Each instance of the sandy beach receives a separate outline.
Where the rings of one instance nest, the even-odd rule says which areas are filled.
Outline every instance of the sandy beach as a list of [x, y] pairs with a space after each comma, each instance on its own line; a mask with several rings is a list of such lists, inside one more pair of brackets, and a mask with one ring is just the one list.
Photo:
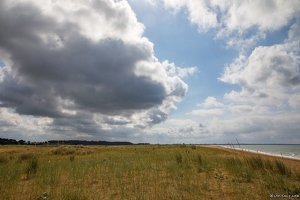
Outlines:
[[292, 167], [300, 171], [300, 159], [296, 158], [280, 156], [270, 154], [261, 152], [258, 152], [246, 150], [239, 148], [228, 148], [221, 146], [208, 145], [204, 147], [206, 147], [218, 149], [230, 152], [235, 152], [240, 154], [241, 153], [245, 155], [246, 156], [251, 156], [256, 155], [266, 159], [278, 159], [282, 161], [289, 166], [294, 166]]

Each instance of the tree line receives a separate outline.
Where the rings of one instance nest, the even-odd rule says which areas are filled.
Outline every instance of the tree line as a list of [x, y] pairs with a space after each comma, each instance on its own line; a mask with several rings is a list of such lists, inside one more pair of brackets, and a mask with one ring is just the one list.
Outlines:
[[[112, 141], [114, 142], [108, 141], [96, 141], [78, 140], [51, 140], [43, 142], [32, 142], [23, 140], [19, 140], [4, 138], [0, 138], [0, 145], [133, 145], [135, 144], [130, 142], [124, 141]], [[149, 145], [149, 143], [138, 143], [134, 145]]]

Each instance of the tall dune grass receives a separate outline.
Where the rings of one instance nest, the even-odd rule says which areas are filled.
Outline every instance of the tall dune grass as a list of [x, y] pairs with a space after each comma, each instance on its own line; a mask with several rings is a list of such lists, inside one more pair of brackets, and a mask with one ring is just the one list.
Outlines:
[[46, 192], [46, 199], [159, 199], [267, 199], [271, 193], [297, 193], [300, 187], [299, 180], [299, 161], [292, 161], [297, 164], [291, 164], [284, 160], [260, 157], [249, 154], [197, 146], [150, 145], [152, 146], [127, 146], [109, 147], [69, 146], [47, 147], [14, 147], [4, 146], [0, 147], [0, 193], [2, 199], [39, 199]]

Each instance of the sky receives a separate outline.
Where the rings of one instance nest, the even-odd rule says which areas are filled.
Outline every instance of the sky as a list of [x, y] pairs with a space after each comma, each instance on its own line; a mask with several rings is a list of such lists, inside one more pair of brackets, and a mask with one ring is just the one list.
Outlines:
[[87, 1], [75, 0], [1, 0], [0, 8], [0, 137], [31, 141], [64, 140], [95, 140], [141, 142], [166, 144], [179, 143], [235, 143], [237, 138], [240, 143], [300, 143], [300, 55], [300, 0], [235, 1], [209, 0], [91, 0]]

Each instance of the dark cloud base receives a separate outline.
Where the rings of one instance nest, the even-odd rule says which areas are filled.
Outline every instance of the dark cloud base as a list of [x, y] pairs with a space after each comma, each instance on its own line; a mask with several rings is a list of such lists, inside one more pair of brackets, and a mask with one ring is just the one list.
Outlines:
[[[167, 85], [165, 81], [159, 81], [153, 76], [161, 76], [158, 71], [148, 75], [136, 75], [137, 65], [143, 62], [153, 66], [157, 62], [153, 54], [153, 47], [151, 43], [136, 37], [129, 41], [119, 37], [104, 37], [98, 40], [89, 37], [85, 34], [80, 22], [69, 20], [75, 15], [80, 19], [80, 12], [74, 12], [64, 13], [64, 19], [45, 14], [42, 9], [31, 1], [24, 2], [12, 1], [0, 1], [0, 50], [8, 54], [10, 63], [5, 63], [7, 66], [1, 68], [2, 81], [0, 81], [0, 106], [14, 109], [17, 114], [52, 118], [53, 122], [48, 129], [52, 132], [69, 132], [85, 133], [90, 135], [102, 134], [105, 130], [99, 122], [117, 126], [133, 123], [130, 117], [140, 113], [144, 115], [144, 122], [135, 122], [135, 127], [145, 127], [145, 123], [150, 125], [160, 123], [166, 120], [169, 111], [159, 108], [168, 101], [172, 105], [172, 98], [179, 99], [183, 97], [187, 90], [187, 86], [177, 77], [171, 85]], [[94, 1], [94, 4], [86, 3], [91, 12], [99, 12], [99, 23], [94, 26], [109, 26], [120, 35], [120, 31], [129, 31], [132, 24], [137, 23], [135, 19], [130, 18], [132, 10], [116, 6], [114, 2], [108, 0]], [[123, 117], [126, 119], [119, 121], [110, 117]], [[88, 12], [81, 12], [82, 17], [89, 17]], [[161, 65], [161, 70], [166, 78], [169, 78]], [[96, 120], [95, 114], [101, 119]], [[94, 6], [99, 7], [96, 11]]]

